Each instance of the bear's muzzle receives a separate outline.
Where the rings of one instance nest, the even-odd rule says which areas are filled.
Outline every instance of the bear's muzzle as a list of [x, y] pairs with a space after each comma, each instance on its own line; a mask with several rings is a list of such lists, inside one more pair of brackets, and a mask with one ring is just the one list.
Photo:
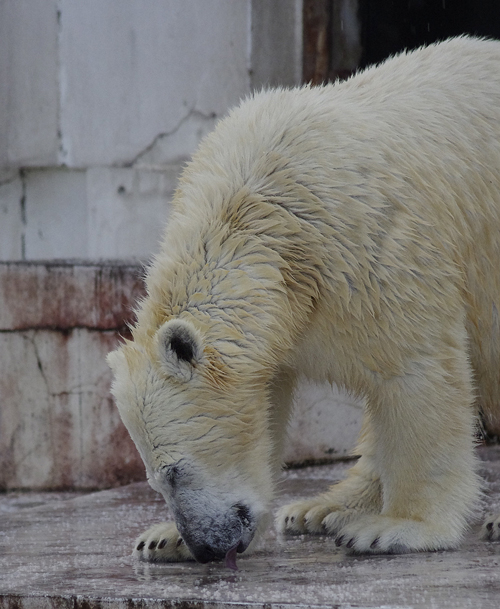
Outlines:
[[201, 563], [226, 559], [226, 564], [229, 568], [236, 569], [236, 554], [244, 552], [252, 540], [256, 527], [256, 521], [249, 508], [241, 503], [237, 503], [225, 512], [214, 514], [203, 512], [194, 513], [189, 509], [174, 509], [176, 523], [181, 536], [196, 560]]

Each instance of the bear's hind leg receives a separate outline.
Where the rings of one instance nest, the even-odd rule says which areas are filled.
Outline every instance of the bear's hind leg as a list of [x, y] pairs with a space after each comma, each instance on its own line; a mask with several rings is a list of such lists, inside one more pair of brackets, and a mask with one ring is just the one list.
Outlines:
[[152, 562], [178, 562], [194, 559], [179, 533], [176, 526], [173, 522], [163, 522], [153, 526], [140, 535], [137, 539], [134, 545], [133, 556], [141, 561]]

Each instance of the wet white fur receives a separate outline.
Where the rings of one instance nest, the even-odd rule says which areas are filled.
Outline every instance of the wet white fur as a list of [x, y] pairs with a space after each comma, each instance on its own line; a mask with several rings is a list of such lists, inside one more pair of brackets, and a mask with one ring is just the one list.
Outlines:
[[[367, 398], [364, 426], [357, 452], [362, 455], [347, 479], [324, 494], [281, 509], [277, 525], [290, 532], [326, 532], [336, 535], [339, 544], [361, 552], [428, 550], [457, 546], [480, 493], [472, 441], [479, 403], [489, 424], [498, 426], [500, 389], [500, 43], [460, 38], [396, 57], [341, 84], [322, 87], [264, 91], [243, 102], [205, 139], [182, 177], [163, 245], [147, 274], [148, 296], [140, 307], [133, 338], [109, 357], [116, 376], [113, 390], [122, 416], [143, 457], [151, 482], [169, 500], [169, 490], [161, 475], [163, 466], [183, 460], [193, 466], [202, 497], [199, 508], [214, 511], [235, 501], [247, 501], [260, 516], [269, 508], [296, 375], [333, 382]], [[197, 346], [195, 361], [189, 364], [164, 351], [164, 336], [179, 319]], [[152, 537], [176, 540], [178, 532], [157, 530]], [[160, 556], [164, 560], [186, 559], [173, 551]]]

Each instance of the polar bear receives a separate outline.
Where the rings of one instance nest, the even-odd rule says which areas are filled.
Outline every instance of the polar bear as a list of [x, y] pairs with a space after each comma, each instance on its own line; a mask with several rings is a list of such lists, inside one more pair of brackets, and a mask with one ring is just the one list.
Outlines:
[[384, 553], [455, 548], [459, 543], [481, 492], [473, 446], [479, 405], [486, 421], [498, 427], [500, 392], [500, 42], [461, 37], [397, 56], [336, 85], [263, 91], [244, 101], [205, 139], [182, 175], [162, 247], [147, 272], [147, 296], [139, 305], [132, 337], [108, 357], [115, 376], [113, 391], [120, 413], [143, 459], [151, 486], [163, 495], [176, 520], [149, 529], [138, 539], [134, 553], [144, 560], [224, 560], [234, 569], [236, 554], [247, 550], [267, 524], [296, 380], [300, 375], [337, 384], [366, 399], [363, 429], [356, 452], [360, 457], [345, 479], [325, 493], [281, 508], [276, 523], [285, 533], [327, 533], [352, 552]]

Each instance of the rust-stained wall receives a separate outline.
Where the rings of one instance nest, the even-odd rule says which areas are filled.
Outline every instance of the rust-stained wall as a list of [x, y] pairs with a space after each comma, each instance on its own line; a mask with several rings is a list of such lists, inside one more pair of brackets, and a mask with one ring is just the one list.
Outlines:
[[64, 263], [51, 261], [46, 263], [0, 263], [0, 489], [27, 488], [37, 489], [104, 488], [143, 479], [144, 469], [141, 460], [120, 419], [109, 392], [111, 376], [105, 361], [106, 354], [118, 343], [120, 334], [126, 332], [125, 322], [132, 317], [133, 302], [142, 294], [141, 268], [137, 265], [113, 264]]
[[96, 263], [78, 262], [77, 263], [56, 261], [42, 262], [0, 262], [0, 332], [10, 331], [50, 329], [62, 331], [67, 331], [76, 328], [86, 328], [92, 330], [122, 330], [127, 320], [131, 319], [134, 303], [143, 292], [140, 265], [123, 262], [102, 262]]

